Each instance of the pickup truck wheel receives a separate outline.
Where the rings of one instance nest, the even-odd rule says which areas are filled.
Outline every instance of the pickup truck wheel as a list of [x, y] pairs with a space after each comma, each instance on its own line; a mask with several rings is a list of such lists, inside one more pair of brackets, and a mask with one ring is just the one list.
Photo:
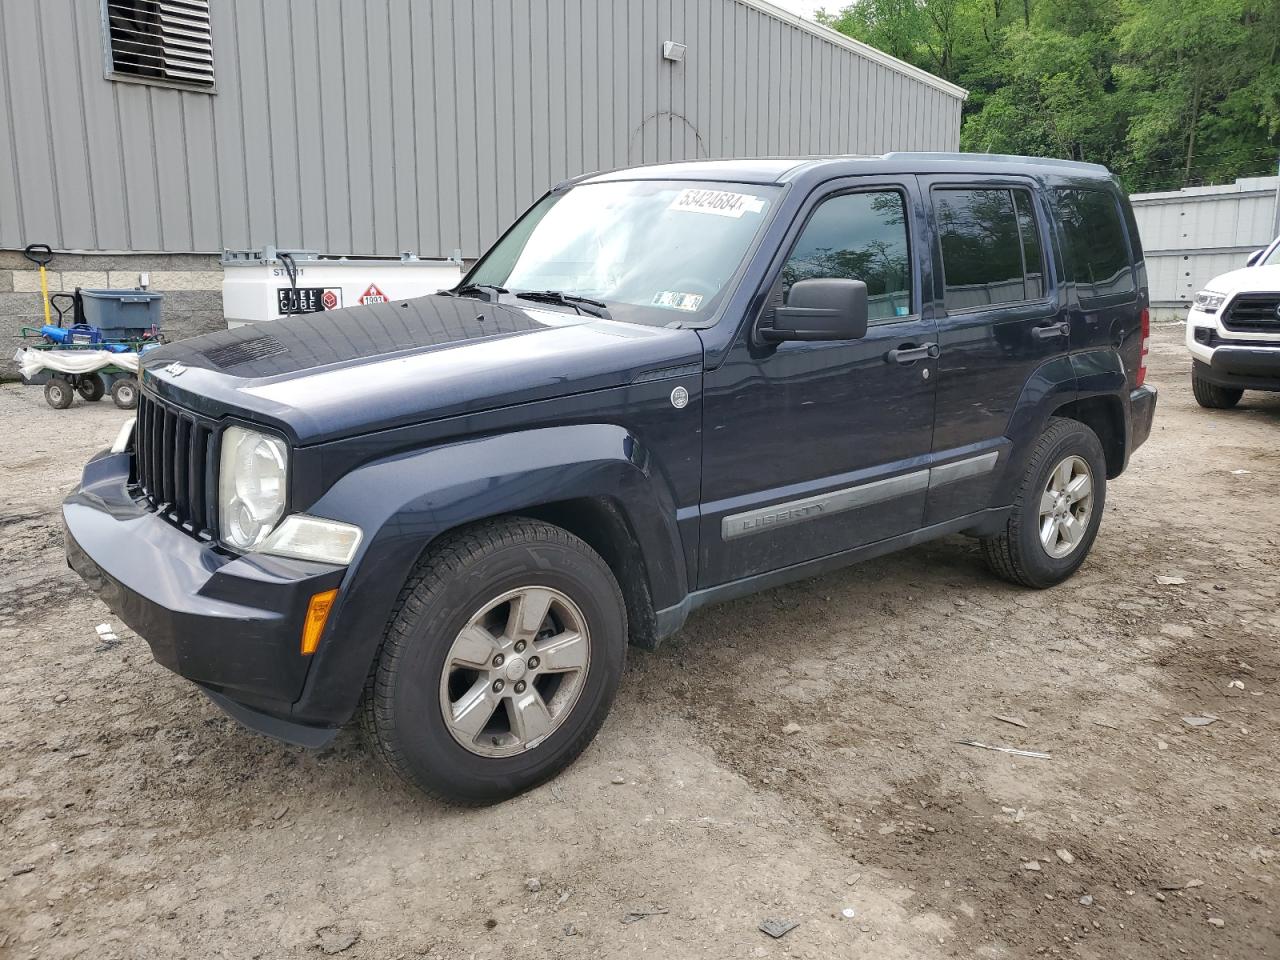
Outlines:
[[425, 557], [403, 588], [367, 684], [361, 713], [364, 730], [373, 749], [399, 777], [433, 796], [467, 804], [489, 803], [515, 795], [552, 777], [575, 759], [598, 732], [616, 693], [625, 660], [627, 625], [623, 596], [608, 566], [586, 543], [559, 527], [529, 519], [488, 522], [446, 538]]
[[1216, 409], [1227, 409], [1236, 406], [1245, 392], [1241, 389], [1218, 386], [1202, 378], [1193, 371], [1192, 376], [1192, 382], [1193, 394], [1198, 404], [1203, 408]]
[[1030, 458], [1004, 532], [982, 540], [983, 557], [992, 571], [1006, 580], [1029, 587], [1047, 588], [1065, 580], [1083, 563], [1097, 535], [1105, 506], [1106, 464], [1100, 441], [1087, 425], [1071, 419], [1054, 419], [1038, 440]]

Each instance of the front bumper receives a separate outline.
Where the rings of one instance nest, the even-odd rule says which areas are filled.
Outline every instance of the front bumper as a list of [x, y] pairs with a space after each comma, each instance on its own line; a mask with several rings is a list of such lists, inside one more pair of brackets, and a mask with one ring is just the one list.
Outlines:
[[[339, 587], [348, 568], [260, 555], [237, 556], [191, 536], [136, 502], [128, 493], [129, 453], [104, 453], [88, 463], [81, 486], [63, 502], [67, 562], [124, 623], [146, 640], [157, 663], [200, 685], [216, 702], [247, 726], [284, 740], [318, 747], [336, 732], [320, 723], [299, 724], [290, 719], [292, 704], [301, 696], [312, 658], [300, 654], [301, 629], [312, 594]], [[334, 718], [333, 728], [346, 718]]]
[[1195, 360], [1195, 372], [1200, 378], [1218, 386], [1242, 389], [1280, 391], [1280, 343], [1273, 347], [1253, 345], [1246, 347], [1219, 346], [1214, 349], [1208, 363], [1201, 360]]
[[1217, 315], [1206, 314], [1193, 308], [1188, 313], [1185, 343], [1194, 360], [1194, 373], [1198, 378], [1221, 387], [1272, 391], [1280, 391], [1280, 339], [1273, 334], [1238, 332], [1224, 329]]

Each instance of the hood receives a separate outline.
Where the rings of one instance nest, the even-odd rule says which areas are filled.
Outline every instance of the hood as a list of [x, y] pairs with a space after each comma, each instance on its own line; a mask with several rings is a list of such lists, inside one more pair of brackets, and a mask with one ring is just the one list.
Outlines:
[[187, 407], [217, 418], [231, 412], [281, 427], [300, 445], [521, 403], [619, 386], [701, 362], [701, 340], [694, 331], [651, 327], [543, 309], [436, 295], [411, 300], [362, 306], [235, 328], [170, 344], [147, 353], [142, 361], [145, 386]]
[[1280, 293], [1280, 265], [1268, 265], [1242, 268], [1214, 277], [1204, 288], [1211, 291], [1230, 295], [1243, 292]]

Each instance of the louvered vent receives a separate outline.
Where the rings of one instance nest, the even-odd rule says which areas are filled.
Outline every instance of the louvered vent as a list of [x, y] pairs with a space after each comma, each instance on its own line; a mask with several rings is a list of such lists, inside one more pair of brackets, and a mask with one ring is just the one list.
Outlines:
[[209, 0], [105, 0], [112, 70], [114, 74], [208, 88], [214, 87], [214, 75]]

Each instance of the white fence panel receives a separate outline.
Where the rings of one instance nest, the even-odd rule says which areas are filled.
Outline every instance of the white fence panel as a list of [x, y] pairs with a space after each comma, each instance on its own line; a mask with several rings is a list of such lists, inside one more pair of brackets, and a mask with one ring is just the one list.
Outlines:
[[1145, 252], [1153, 315], [1158, 320], [1182, 318], [1194, 294], [1216, 275], [1244, 266], [1248, 254], [1270, 242], [1280, 231], [1280, 176], [1240, 179], [1229, 185], [1187, 188], [1176, 191], [1132, 195], [1131, 199]]

